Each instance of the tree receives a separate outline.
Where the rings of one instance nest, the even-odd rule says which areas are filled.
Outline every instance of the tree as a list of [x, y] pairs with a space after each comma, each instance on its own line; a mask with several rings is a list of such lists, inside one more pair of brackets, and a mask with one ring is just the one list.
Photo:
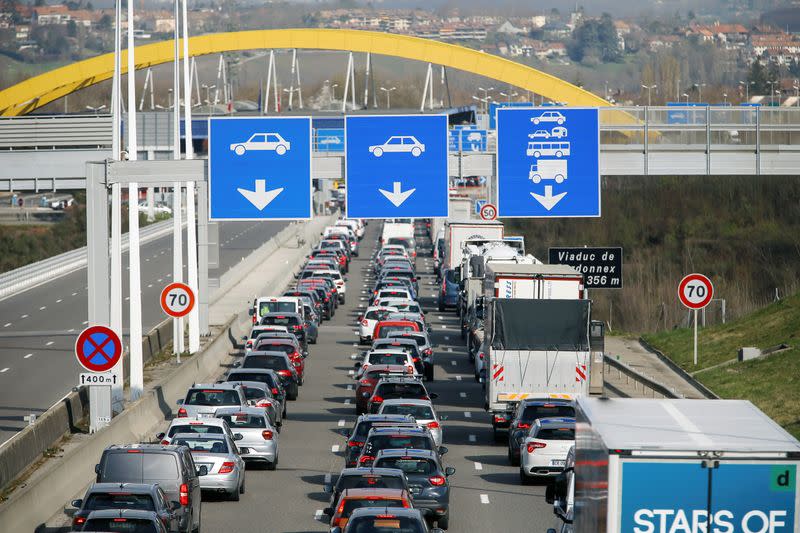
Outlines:
[[769, 87], [767, 83], [767, 77], [765, 69], [758, 60], [754, 60], [751, 66], [751, 68], [747, 76], [747, 81], [751, 87], [751, 94], [765, 94], [769, 91]]
[[73, 20], [69, 20], [67, 24], [67, 34], [68, 36], [73, 38], [77, 36], [78, 31], [76, 22]]
[[588, 57], [592, 58], [592, 64], [597, 60], [604, 62], [619, 62], [622, 56], [616, 31], [610, 15], [604, 13], [600, 20], [595, 19], [583, 21], [573, 32], [572, 39], [567, 46], [568, 53], [573, 60], [579, 62]]

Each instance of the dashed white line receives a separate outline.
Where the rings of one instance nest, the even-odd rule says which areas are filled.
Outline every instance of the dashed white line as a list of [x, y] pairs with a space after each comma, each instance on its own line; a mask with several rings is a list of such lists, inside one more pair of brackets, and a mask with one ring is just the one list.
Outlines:
[[469, 435], [468, 438], [469, 442], [476, 442], [476, 436], [474, 435]]
[[352, 391], [353, 389], [353, 385], [347, 385], [347, 389], [348, 391]]
[[0, 372], [0, 373], [4, 373], [8, 371], [9, 370], [11, 369], [8, 367], [1, 369]]
[[318, 521], [322, 519], [323, 515], [323, 510], [321, 509], [317, 509], [315, 512], [314, 519]]
[[29, 317], [29, 315], [25, 314], [24, 314], [19, 318], [24, 319]]
[[355, 371], [351, 369], [352, 370], [348, 370], [348, 375], [353, 376], [355, 373]]
[[457, 366], [457, 362], [454, 360], [452, 360], [451, 363], [452, 366]]
[[152, 288], [153, 286], [153, 284], [149, 284], [148, 283], [147, 288]]
[[332, 445], [331, 448], [331, 452], [334, 453], [338, 453], [339, 451], [340, 446], [338, 445]]
[[27, 359], [33, 356], [33, 353], [29, 353], [25, 355], [24, 358]]
[[48, 308], [45, 306], [43, 306], [39, 308], [40, 312], [41, 310], [45, 310]]
[[77, 296], [77, 292], [74, 292], [70, 295], [73, 296]]
[[464, 417], [467, 418], [471, 418], [472, 416], [470, 411], [465, 411], [464, 413]]
[[62, 301], [62, 299], [58, 299], [57, 298], [56, 303], [61, 303]]
[[156, 281], [160, 283], [164, 280], [161, 278], [160, 278]]
[[460, 375], [456, 375], [455, 378], [457, 381], [461, 381], [462, 380], [462, 376]]
[[447, 346], [446, 351], [451, 353], [453, 352], [453, 348], [452, 347], [448, 347]]
[[349, 399], [345, 399], [344, 402], [345, 405], [349, 405], [351, 403], [351, 399], [347, 398]]
[[479, 471], [483, 469], [483, 467], [481, 463], [479, 462], [474, 462], [474, 468]]
[[329, 473], [324, 475], [324, 483], [326, 484], [330, 484], [332, 479], [332, 475]]
[[460, 392], [459, 395], [462, 398], [466, 398], [467, 396], [468, 395], [464, 392]]
[[88, 321], [83, 321], [82, 324], [84, 325], [88, 325]]
[[48, 341], [46, 344], [46, 346], [50, 346], [54, 344], [54, 341]]
[[12, 323], [8, 322], [10, 323], [7, 323], [3, 326], [7, 328], [8, 327], [12, 325]]
[[345, 419], [340, 419], [338, 422], [338, 427], [344, 427], [346, 422]]
[[125, 297], [125, 301], [129, 301], [130, 299], [129, 295], [128, 297]]
[[480, 494], [480, 500], [482, 504], [488, 504], [490, 503], [489, 499], [488, 494]]
[[444, 325], [439, 326], [442, 328], [440, 329], [447, 329], [447, 327], [448, 326]]

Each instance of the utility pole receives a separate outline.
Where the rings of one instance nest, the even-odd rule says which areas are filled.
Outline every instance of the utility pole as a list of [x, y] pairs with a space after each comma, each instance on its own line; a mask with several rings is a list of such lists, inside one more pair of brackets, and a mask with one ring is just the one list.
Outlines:
[[[181, 160], [180, 139], [180, 107], [179, 103], [180, 87], [180, 0], [174, 0], [174, 50], [173, 73], [173, 92], [175, 96], [173, 106], [173, 160]], [[173, 282], [183, 282], [183, 251], [182, 228], [182, 187], [180, 182], [174, 182], [172, 203], [173, 217]], [[176, 356], [176, 361], [180, 364], [180, 355], [184, 350], [184, 321], [182, 317], [173, 319], [173, 351]]]

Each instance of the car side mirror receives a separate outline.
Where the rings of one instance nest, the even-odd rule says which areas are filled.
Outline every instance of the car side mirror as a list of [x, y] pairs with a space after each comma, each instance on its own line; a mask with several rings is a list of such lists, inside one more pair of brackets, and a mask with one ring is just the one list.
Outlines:
[[74, 499], [76, 500], [72, 500], [70, 505], [72, 507], [80, 509], [82, 505], [83, 502], [82, 499]]
[[155, 435], [155, 436], [157, 440], [161, 440], [165, 437], [165, 433], [161, 432]]
[[323, 514], [327, 516], [332, 516], [334, 513], [332, 508], [330, 507], [328, 507], [323, 509]]
[[254, 314], [254, 310], [255, 309], [252, 308], [248, 309], [248, 314], [249, 316], [253, 316]]
[[440, 421], [445, 421], [449, 419], [449, 415], [442, 415], [438, 417]]
[[251, 451], [249, 448], [245, 447], [240, 447], [238, 448], [240, 456], [241, 455], [246, 455], [251, 453]]
[[448, 448], [444, 446], [440, 446], [438, 449], [440, 455], [444, 455], [448, 453], [449, 449]]
[[236, 433], [234, 434], [233, 435], [233, 440], [236, 441], [242, 440], [245, 437], [240, 433]]
[[99, 475], [101, 474], [101, 469], [100, 464], [96, 464], [94, 468], [96, 474]]
[[176, 405], [183, 405], [184, 401], [183, 399], [180, 399], [176, 400]]
[[445, 475], [448, 476], [455, 474], [456, 470], [454, 467], [446, 467], [445, 470]]
[[438, 398], [439, 397], [438, 393], [429, 393], [428, 395], [431, 400], [434, 400]]
[[237, 361], [236, 361], [232, 363], [232, 366], [235, 368], [237, 368], [241, 366], [241, 362]]
[[208, 475], [208, 467], [205, 465], [201, 465], [197, 470], [197, 475], [202, 477]]
[[241, 338], [242, 341], [245, 342], [249, 339], [248, 338], [247, 335], [243, 335]]

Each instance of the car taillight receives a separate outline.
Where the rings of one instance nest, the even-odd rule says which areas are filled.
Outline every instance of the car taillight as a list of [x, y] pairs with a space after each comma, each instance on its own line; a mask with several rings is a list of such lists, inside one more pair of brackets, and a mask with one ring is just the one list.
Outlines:
[[495, 415], [494, 418], [495, 423], [504, 422], [507, 420], [505, 416], [499, 415]]
[[359, 448], [363, 446], [364, 442], [354, 441], [348, 441], [348, 447], [359, 447]]
[[295, 325], [293, 326], [292, 326], [294, 330], [299, 330], [303, 328], [303, 326], [301, 325]]
[[161, 443], [163, 445], [168, 445], [171, 443], [167, 440], [162, 440]]
[[187, 413], [186, 409], [181, 407], [178, 411], [178, 417], [187, 417]]
[[85, 523], [86, 519], [85, 517], [75, 517], [73, 521], [73, 528], [77, 530], [77, 526], [80, 526]]
[[252, 318], [252, 322], [255, 326], [257, 323], [257, 318], [255, 314], [254, 314]]
[[533, 453], [537, 449], [545, 448], [546, 447], [546, 443], [540, 442], [531, 442], [527, 444], [527, 452], [529, 453]]
[[371, 381], [366, 379], [359, 381], [360, 386], [361, 385], [367, 386], [371, 385]]
[[273, 436], [273, 432], [270, 430], [266, 430], [262, 431], [262, 438], [265, 440], [272, 440]]
[[431, 429], [436, 429], [440, 427], [439, 423], [436, 421], [432, 421], [427, 424], [427, 427]]
[[179, 501], [180, 505], [185, 506], [189, 505], [189, 499], [188, 484], [181, 484], [179, 490]]
[[425, 349], [423, 352], [424, 355], [430, 356], [432, 353], [432, 349]]
[[372, 398], [372, 402], [375, 403], [381, 403], [383, 402], [383, 398], [379, 396], [375, 396]]
[[220, 468], [219, 472], [220, 474], [224, 474], [232, 472], [234, 468], [234, 462], [231, 462], [225, 461]]
[[479, 353], [479, 359], [482, 360], [484, 359], [484, 353]]
[[279, 390], [277, 388], [273, 387], [271, 390], [271, 392], [273, 395], [277, 395], [279, 394]]
[[337, 510], [337, 514], [342, 514], [344, 511], [344, 501], [342, 501], [339, 506]]
[[282, 376], [287, 377], [291, 377], [292, 375], [291, 371], [283, 369], [284, 370], [278, 370], [276, 373]]
[[366, 456], [362, 456], [359, 460], [359, 462], [363, 464], [374, 460], [374, 458], [373, 456], [365, 455]]
[[522, 423], [522, 422], [518, 424], [517, 428], [520, 429], [530, 429], [531, 425], [530, 423]]
[[366, 326], [365, 327], [369, 325], [369, 324], [368, 320], [365, 319], [361, 321], [362, 326]]
[[297, 360], [301, 359], [301, 358], [300, 354], [296, 351], [295, 351], [290, 354], [290, 358], [293, 360]]
[[445, 483], [445, 478], [441, 476], [433, 476], [429, 478], [429, 481], [432, 485], [437, 486], [443, 486]]

